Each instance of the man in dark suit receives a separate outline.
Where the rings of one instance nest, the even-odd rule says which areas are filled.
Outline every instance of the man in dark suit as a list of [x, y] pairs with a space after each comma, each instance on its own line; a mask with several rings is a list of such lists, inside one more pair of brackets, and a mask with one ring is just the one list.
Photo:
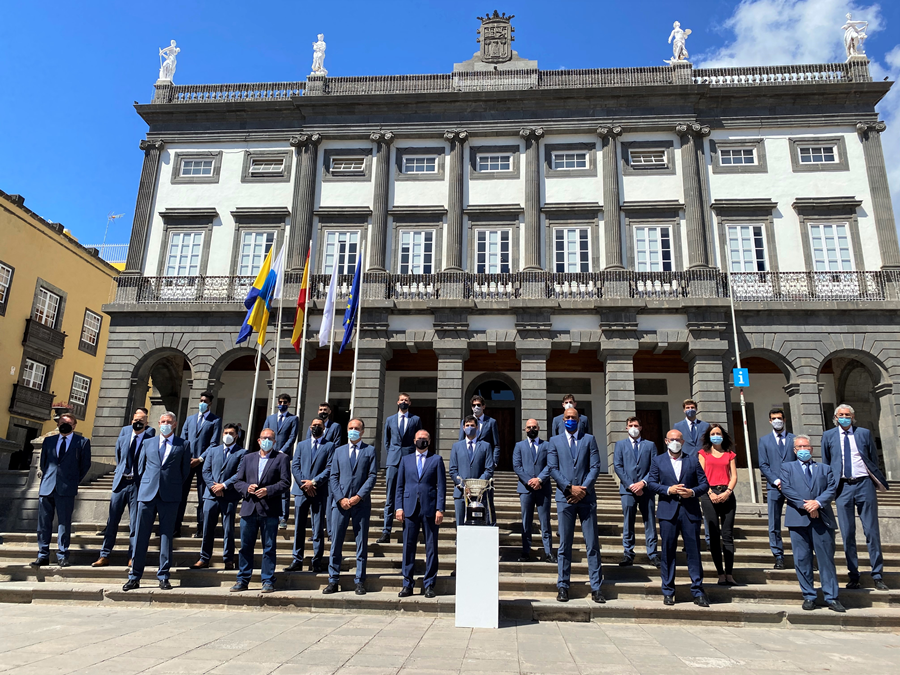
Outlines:
[[[271, 429], [276, 431], [276, 449], [283, 453], [291, 460], [293, 456], [293, 449], [299, 433], [299, 418], [288, 410], [292, 399], [288, 393], [283, 393], [278, 396], [278, 412], [267, 417], [263, 428]], [[286, 529], [287, 523], [286, 518], [289, 512], [290, 500], [290, 493], [286, 491], [283, 497], [282, 517], [279, 523], [279, 529]]]
[[[495, 419], [486, 414], [486, 405], [482, 396], [475, 395], [471, 398], [472, 414], [476, 419], [477, 425], [476, 441], [484, 441], [490, 444], [492, 449], [492, 470], [496, 470], [499, 460], [500, 451], [498, 426]], [[493, 491], [486, 494], [487, 503], [490, 513], [492, 523], [496, 523], [496, 515]], [[459, 438], [460, 442], [465, 439], [464, 427], [464, 421], [461, 425]]]
[[602, 567], [597, 528], [597, 501], [595, 487], [601, 464], [598, 446], [593, 436], [588, 434], [578, 435], [578, 411], [573, 407], [564, 412], [564, 430], [562, 434], [552, 437], [549, 442], [548, 463], [551, 474], [557, 485], [556, 498], [560, 542], [558, 552], [558, 601], [567, 603], [569, 596], [570, 574], [575, 523], [576, 517], [580, 520], [585, 541], [592, 600], [596, 603], [606, 603], [601, 591]]
[[674, 424], [674, 428], [682, 434], [684, 444], [682, 450], [683, 454], [696, 454], [702, 446], [702, 442], [705, 432], [710, 427], [708, 423], [698, 419], [698, 405], [693, 399], [686, 399], [683, 403], [683, 410], [686, 418]]
[[310, 569], [315, 572], [323, 572], [327, 567], [323, 559], [325, 539], [327, 495], [329, 491], [329, 472], [335, 445], [324, 440], [325, 430], [324, 421], [315, 417], [310, 424], [311, 437], [299, 443], [291, 463], [291, 470], [294, 480], [290, 493], [294, 495], [295, 513], [295, 527], [292, 563], [283, 570], [289, 572], [302, 571], [304, 554], [307, 520], [311, 518], [313, 555], [310, 564]]
[[519, 562], [528, 562], [531, 558], [533, 520], [535, 508], [537, 508], [541, 531], [543, 550], [543, 562], [557, 563], [557, 559], [552, 550], [552, 532], [550, 522], [551, 493], [550, 470], [547, 462], [548, 444], [539, 437], [540, 428], [536, 419], [528, 419], [525, 428], [526, 438], [516, 444], [513, 453], [513, 468], [518, 478], [517, 491], [520, 501], [522, 521], [522, 552]]
[[[573, 394], [568, 394], [562, 399], [563, 413], [553, 418], [550, 437], [562, 434], [564, 431], [564, 412], [570, 408], [577, 408], [577, 403]], [[583, 435], [592, 433], [589, 419], [587, 415], [579, 414], [579, 424], [578, 433]]]
[[424, 530], [426, 557], [426, 563], [423, 581], [424, 594], [427, 599], [436, 597], [435, 584], [438, 571], [438, 535], [445, 507], [446, 473], [443, 457], [428, 449], [432, 439], [427, 431], [421, 430], [416, 433], [414, 441], [416, 450], [414, 454], [404, 456], [399, 467], [395, 499], [399, 507], [396, 512], [397, 519], [404, 524], [403, 537], [403, 562], [402, 566], [403, 586], [399, 598], [412, 596], [414, 583], [413, 576], [418, 539], [420, 530]]
[[703, 587], [703, 574], [700, 554], [699, 529], [702, 517], [699, 497], [708, 491], [709, 487], [705, 474], [696, 454], [685, 454], [683, 450], [684, 439], [681, 431], [672, 428], [666, 435], [667, 452], [656, 456], [652, 460], [648, 479], [648, 488], [659, 496], [656, 515], [659, 522], [661, 541], [661, 575], [664, 604], [674, 606], [675, 559], [679, 532], [682, 538], [691, 580], [691, 592], [697, 605], [703, 607], [710, 606]]
[[175, 536], [181, 536], [183, 519], [191, 486], [196, 485], [197, 503], [196, 512], [197, 526], [193, 538], [202, 538], [203, 518], [203, 508], [205, 485], [202, 475], [203, 454], [209, 448], [218, 444], [222, 436], [222, 420], [209, 410], [215, 395], [206, 390], [201, 396], [198, 407], [198, 414], [189, 416], [185, 421], [181, 435], [191, 452], [190, 474], [182, 490], [183, 498], [178, 510], [175, 529]]
[[638, 510], [640, 511], [645, 530], [646, 551], [651, 563], [659, 569], [660, 565], [657, 549], [657, 540], [655, 507], [655, 495], [648, 487], [648, 477], [652, 460], [658, 453], [654, 442], [642, 439], [642, 426], [638, 417], [629, 417], [626, 422], [628, 437], [617, 441], [614, 448], [614, 469], [620, 481], [619, 489], [624, 519], [623, 528], [623, 543], [624, 555], [619, 566], [632, 566], [635, 558], [635, 523]]
[[421, 428], [421, 422], [418, 416], [409, 414], [411, 400], [408, 394], [401, 392], [398, 396], [398, 413], [389, 417], [384, 424], [383, 446], [386, 456], [385, 464], [386, 468], [386, 502], [384, 512], [384, 524], [382, 533], [376, 543], [389, 543], [394, 513], [397, 508], [394, 501], [396, 490], [398, 468], [402, 457], [414, 453], [414, 441], [417, 433]]
[[49, 550], [54, 514], [58, 520], [57, 561], [60, 568], [69, 566], [68, 554], [75, 497], [78, 491], [78, 486], [87, 474], [91, 465], [91, 448], [89, 439], [73, 434], [78, 422], [72, 414], [66, 413], [59, 416], [58, 435], [49, 435], [43, 440], [40, 461], [40, 481], [38, 511], [38, 555], [32, 566], [39, 567], [49, 564]]
[[835, 411], [835, 427], [826, 431], [822, 438], [822, 448], [823, 462], [829, 465], [838, 483], [835, 502], [848, 570], [849, 581], [845, 588], [860, 589], [860, 577], [856, 539], [856, 514], [859, 514], [867, 544], [874, 587], [879, 590], [889, 590], [883, 579], [883, 557], [881, 544], [876, 491], [885, 491], [890, 487], [878, 464], [877, 450], [870, 430], [855, 425], [855, 412], [851, 406], [842, 403]]
[[281, 516], [282, 496], [291, 486], [290, 466], [287, 456], [275, 448], [276, 435], [274, 430], [262, 429], [259, 439], [260, 452], [247, 452], [241, 460], [235, 479], [234, 487], [243, 498], [241, 509], [241, 541], [239, 555], [239, 570], [236, 582], [231, 588], [231, 592], [247, 591], [253, 570], [256, 540], [261, 536], [263, 546], [261, 570], [262, 593], [272, 593], [275, 589], [276, 543], [278, 523]]
[[109, 565], [109, 558], [116, 542], [118, 528], [126, 506], [129, 512], [129, 561], [132, 557], [134, 551], [137, 508], [137, 492], [138, 482], [137, 467], [143, 440], [155, 436], [155, 429], [147, 426], [148, 414], [146, 409], [138, 407], [133, 416], [132, 423], [121, 428], [115, 447], [116, 467], [114, 475], [108, 518], [104, 534], [104, 539], [98, 560], [92, 563], [92, 567], [104, 567]]
[[329, 582], [322, 593], [328, 594], [337, 592], [341, 566], [343, 545], [348, 525], [352, 522], [356, 545], [355, 593], [363, 596], [366, 592], [365, 586], [368, 538], [371, 509], [371, 495], [377, 476], [378, 460], [374, 447], [362, 442], [361, 437], [365, 427], [361, 419], [353, 418], [348, 425], [348, 444], [338, 447], [332, 457], [329, 480], [334, 502], [329, 570]]
[[[324, 422], [325, 428], [325, 432], [322, 441], [333, 444], [335, 448], [341, 445], [341, 428], [339, 424], [333, 420], [334, 413], [333, 406], [327, 401], [319, 404], [318, 411], [318, 418]], [[331, 520], [333, 509], [333, 497], [329, 489], [327, 490], [326, 501], [326, 526], [329, 539], [332, 540], [332, 525]], [[306, 438], [311, 438], [309, 429]]]
[[455, 525], [457, 527], [465, 524], [465, 504], [463, 480], [472, 478], [486, 480], [492, 478], [494, 473], [493, 450], [489, 442], [477, 440], [478, 428], [477, 419], [473, 416], [467, 416], [463, 423], [463, 432], [465, 439], [452, 444], [450, 462], [450, 478], [454, 485]]
[[784, 522], [790, 533], [795, 569], [804, 598], [802, 609], [809, 611], [816, 609], [817, 594], [814, 585], [813, 551], [817, 560], [824, 599], [830, 609], [841, 614], [846, 611], [838, 599], [839, 588], [834, 558], [836, 521], [830, 505], [837, 488], [837, 482], [831, 468], [826, 464], [818, 464], [812, 461], [812, 445], [807, 435], [796, 435], [793, 440], [797, 461], [784, 463], [781, 470], [781, 491], [788, 505]]
[[794, 435], [785, 429], [784, 411], [780, 408], [774, 408], [769, 411], [769, 421], [773, 428], [773, 433], [764, 435], [758, 442], [758, 459], [761, 472], [767, 481], [768, 487], [767, 494], [769, 539], [770, 549], [775, 559], [774, 569], [784, 569], [784, 552], [781, 528], [784, 503], [784, 496], [781, 491], [781, 470], [783, 465], [796, 460], [793, 448]]
[[144, 569], [151, 533], [155, 518], [159, 515], [160, 550], [158, 576], [160, 590], [171, 590], [172, 586], [169, 581], [175, 523], [182, 494], [183, 485], [190, 475], [191, 450], [183, 439], [174, 435], [177, 421], [176, 414], [166, 411], [159, 417], [159, 436], [144, 440], [138, 463], [139, 476], [137, 520], [133, 561], [128, 581], [123, 587], [123, 592], [139, 588]]
[[236, 509], [241, 496], [235, 487], [237, 470], [242, 459], [246, 452], [237, 442], [237, 429], [235, 424], [227, 424], [223, 431], [222, 444], [208, 449], [204, 454], [202, 474], [205, 484], [203, 534], [200, 558], [191, 568], [196, 569], [208, 568], [213, 553], [215, 530], [221, 515], [223, 528], [223, 559], [226, 570], [235, 570], [234, 556], [235, 550], [234, 536]]

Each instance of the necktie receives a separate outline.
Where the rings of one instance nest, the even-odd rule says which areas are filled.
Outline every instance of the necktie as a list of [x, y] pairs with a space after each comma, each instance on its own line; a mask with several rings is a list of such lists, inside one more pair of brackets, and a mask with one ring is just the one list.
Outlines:
[[696, 442], [696, 426], [695, 422], [691, 422], [690, 424], [691, 428], [691, 433], [692, 441]]
[[279, 417], [278, 427], [279, 429], [279, 431], [284, 420], [284, 414], [282, 413]]
[[406, 427], [406, 417], [405, 415], [401, 415], [400, 420], [400, 433], [401, 439], [405, 433]]
[[424, 466], [424, 459], [425, 455], [423, 454], [419, 454], [418, 457], [418, 477], [421, 478], [423, 472]]
[[133, 475], [133, 470], [137, 445], [138, 435], [134, 435], [127, 455], [126, 462], [125, 475]]
[[315, 458], [317, 451], [317, 440], [313, 439], [312, 444], [312, 457]]
[[852, 470], [851, 447], [849, 437], [849, 433], [845, 431], [844, 433], [843, 450], [843, 478], [852, 478], [853, 473]]
[[65, 455], [67, 444], [67, 438], [62, 436], [60, 444], [58, 448], [58, 460], [62, 460], [63, 456]]
[[166, 439], [162, 439], [164, 440], [160, 443], [159, 452], [160, 464], [162, 464], [165, 458], [165, 454], [168, 441]]
[[634, 444], [634, 450], [636, 457], [637, 458], [638, 458], [640, 453], [639, 446], [639, 441], [635, 439]]
[[357, 459], [357, 445], [351, 445], [351, 450], [350, 454], [351, 464], [352, 467], [355, 471]]
[[472, 441], [468, 441], [468, 451], [470, 465], [474, 460], [474, 445]]
[[812, 488], [811, 467], [809, 463], [806, 462], [802, 463], [804, 471], [804, 477], [806, 481], [809, 488]]
[[779, 434], [778, 437], [778, 443], [779, 451], [782, 457], [784, 456], [785, 445], [784, 442], [784, 438], [783, 436]]
[[537, 460], [538, 454], [538, 441], [536, 440], [534, 441], [533, 442], [533, 446], [534, 456], [535, 460]]
[[577, 447], [574, 435], [570, 435], [570, 451], [572, 456], [573, 462], [576, 460], [577, 454]]

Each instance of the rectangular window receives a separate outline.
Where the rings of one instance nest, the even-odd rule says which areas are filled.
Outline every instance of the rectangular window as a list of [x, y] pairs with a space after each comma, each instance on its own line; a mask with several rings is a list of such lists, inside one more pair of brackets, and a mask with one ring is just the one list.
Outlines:
[[505, 274], [511, 272], [510, 256], [511, 230], [505, 229], [503, 230], [478, 230], [476, 241], [476, 274]]
[[832, 145], [826, 146], [798, 146], [800, 164], [819, 164], [836, 163], [838, 160], [836, 147]]
[[43, 288], [39, 288], [37, 294], [37, 299], [34, 311], [33, 319], [46, 326], [55, 329], [61, 297]]
[[434, 248], [434, 230], [420, 231], [403, 230], [400, 234], [399, 267], [399, 274], [431, 274], [433, 270]]
[[849, 227], [847, 223], [815, 223], [810, 225], [810, 235], [815, 271], [852, 271], [853, 267], [850, 250]]
[[633, 149], [629, 151], [630, 163], [632, 167], [639, 168], [667, 168], [666, 149]]
[[254, 276], [258, 274], [266, 256], [274, 243], [276, 233], [272, 231], [245, 231], [242, 236], [238, 272], [238, 276]]
[[552, 152], [552, 168], [555, 170], [564, 170], [583, 169], [588, 168], [588, 159], [587, 152]]
[[22, 375], [23, 384], [30, 388], [43, 391], [47, 370], [47, 366], [30, 359], [26, 359], [24, 369]]
[[555, 233], [555, 241], [556, 273], [586, 273], [591, 272], [589, 232], [589, 228], [556, 228]]
[[719, 150], [720, 164], [724, 166], [741, 165], [755, 165], [757, 162], [754, 148], [723, 148]]
[[214, 159], [183, 159], [181, 167], [181, 176], [185, 177], [194, 176], [212, 176], [213, 173]]
[[258, 158], [251, 158], [249, 171], [251, 175], [257, 175], [261, 176], [270, 175], [281, 175], [284, 171], [284, 158], [269, 157], [269, 158], [262, 157]]
[[416, 156], [404, 155], [403, 160], [403, 167], [402, 172], [406, 174], [425, 173], [437, 173], [437, 157], [433, 156]]
[[673, 267], [672, 261], [671, 226], [643, 226], [635, 228], [635, 269], [639, 272], [653, 272], [672, 271]]
[[477, 171], [482, 172], [508, 172], [512, 171], [512, 155], [508, 153], [502, 154], [481, 154], [477, 155]]
[[728, 225], [728, 234], [730, 268], [732, 272], [766, 272], [765, 245], [762, 225]]
[[359, 231], [328, 231], [325, 236], [324, 259], [323, 273], [330, 275], [337, 257], [338, 263], [337, 274], [354, 274], [356, 266], [358, 251]]
[[90, 390], [91, 383], [91, 379], [83, 376], [76, 373], [73, 378], [70, 398], [70, 402], [85, 406], [87, 402]]
[[88, 310], [85, 314], [81, 338], [81, 342], [96, 348], [99, 339], [99, 335], [102, 322], [102, 317]]
[[331, 160], [331, 173], [337, 175], [356, 174], [360, 174], [364, 173], [365, 167], [365, 157], [333, 157]]
[[203, 232], [197, 231], [189, 232], [173, 232], [171, 236], [165, 271], [165, 276], [199, 276], [203, 237]]
[[6, 265], [0, 264], [0, 306], [6, 303], [8, 299], [9, 289], [11, 283], [13, 270]]

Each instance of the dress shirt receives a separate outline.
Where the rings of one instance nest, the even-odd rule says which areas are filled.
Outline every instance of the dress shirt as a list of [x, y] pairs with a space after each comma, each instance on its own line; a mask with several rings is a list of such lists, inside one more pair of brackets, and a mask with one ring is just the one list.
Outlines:
[[235, 444], [230, 444], [232, 445], [227, 445], [225, 446], [224, 455], [227, 460], [228, 455], [232, 452], [232, 451], [235, 446]]
[[408, 422], [406, 414], [401, 411], [398, 415], [398, 426], [399, 432], [401, 436], [405, 433], [406, 427]]
[[[132, 431], [132, 435], [129, 444], [129, 453], [131, 444], [135, 444], [135, 456], [132, 460], [138, 460], [137, 454], [139, 453], [146, 429], [140, 432], [136, 432]], [[125, 478], [133, 477], [134, 473], [134, 464], [131, 467], [132, 474], [125, 474]]]
[[416, 462], [417, 472], [420, 478], [424, 467], [424, 462], [427, 457], [427, 450], [421, 451], [417, 449], [416, 454]]
[[683, 453], [679, 453], [678, 457], [674, 457], [668, 452], [672, 468], [677, 480], [681, 481], [682, 467]]
[[[811, 480], [811, 475], [813, 464], [812, 460], [806, 462], [801, 462], [802, 469], [804, 473], [804, 478], [809, 484]], [[810, 500], [815, 501], [821, 508], [821, 503], [817, 500]]]
[[[786, 432], [783, 428], [781, 431], [773, 431], [773, 436], [775, 437], [776, 447], [778, 447], [780, 438], [784, 443], [786, 447], [787, 441], [786, 436]], [[776, 487], [781, 485], [781, 480], [779, 477], [775, 482]]]
[[839, 427], [839, 441], [840, 439], [839, 452], [841, 457], [842, 465], [841, 475], [844, 476], [843, 465], [843, 452], [845, 437], [849, 437], [851, 454], [852, 477], [854, 479], [868, 476], [868, 470], [859, 452], [855, 438], [854, 430], [852, 426], [845, 431]]
[[571, 447], [573, 439], [575, 440], [576, 446], [578, 440], [576, 436], [576, 434], [571, 433], [567, 430], [564, 432], [566, 433], [567, 441], [567, 446]]
[[258, 470], [258, 482], [261, 482], [262, 476], [263, 475], [265, 466], [269, 459], [271, 452], [260, 456]]
[[484, 418], [484, 414], [482, 414], [482, 415], [476, 418], [477, 420], [478, 427], [479, 433], [482, 427]]
[[57, 454], [58, 458], [63, 454], [64, 450], [71, 446], [70, 440], [72, 435], [72, 433], [65, 435], [60, 434], [59, 440], [57, 444]]
[[356, 463], [358, 457], [359, 447], [358, 449], [359, 442], [355, 443], [350, 442], [349, 447], [349, 455], [351, 462], [352, 468], [355, 469]]
[[167, 437], [160, 437], [160, 443], [159, 448], [162, 449], [164, 445], [164, 453], [163, 457], [162, 462], [165, 462], [169, 455], [172, 449], [172, 442], [171, 440], [174, 434]]

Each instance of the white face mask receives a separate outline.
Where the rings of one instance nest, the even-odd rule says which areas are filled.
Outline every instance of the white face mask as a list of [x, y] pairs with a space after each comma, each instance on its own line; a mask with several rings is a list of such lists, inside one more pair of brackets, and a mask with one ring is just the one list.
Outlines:
[[474, 405], [473, 408], [473, 412], [474, 416], [479, 417], [481, 416], [483, 409], [483, 407], [479, 405]]
[[780, 419], [774, 419], [770, 421], [772, 426], [775, 431], [781, 431], [784, 426], [784, 420]]
[[683, 446], [681, 442], [674, 440], [670, 440], [672, 441], [667, 441], [667, 447], [669, 452], [673, 455], [680, 455]]
[[571, 402], [567, 402], [565, 403], [564, 404], [564, 410], [567, 410], [573, 408], [574, 406]]
[[223, 439], [225, 445], [232, 445], [234, 442], [234, 436], [231, 434], [224, 434]]
[[631, 438], [636, 439], [640, 437], [641, 433], [640, 428], [636, 427], [629, 427], [627, 431]]

